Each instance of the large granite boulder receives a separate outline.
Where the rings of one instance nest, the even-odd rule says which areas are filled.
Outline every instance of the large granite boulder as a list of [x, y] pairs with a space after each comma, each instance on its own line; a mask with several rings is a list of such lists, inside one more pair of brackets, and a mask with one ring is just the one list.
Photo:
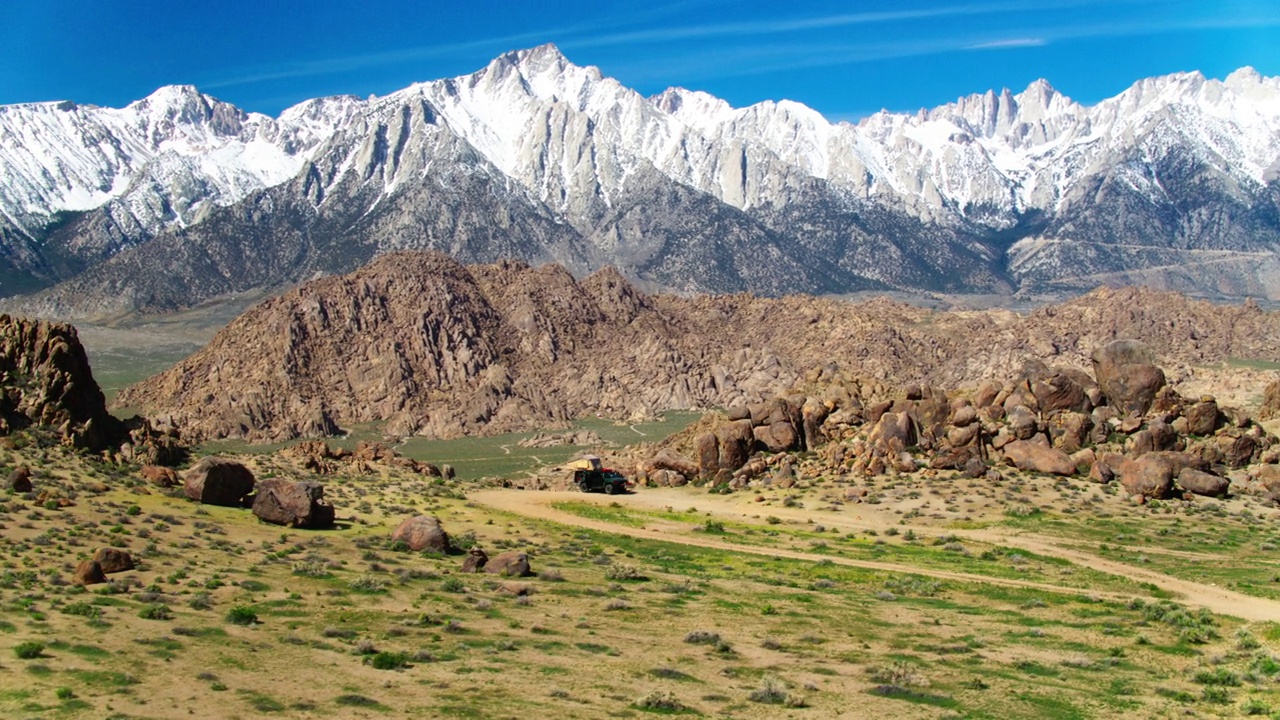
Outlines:
[[487, 553], [482, 549], [478, 547], [472, 547], [469, 551], [460, 569], [461, 573], [478, 573], [484, 568], [488, 561]]
[[1129, 459], [1122, 463], [1120, 474], [1121, 484], [1128, 493], [1135, 496], [1160, 499], [1168, 497], [1172, 490], [1176, 467], [1174, 462], [1160, 454], [1149, 453], [1136, 459]]
[[132, 570], [135, 566], [133, 558], [129, 552], [116, 548], [103, 547], [97, 550], [92, 559], [100, 568], [103, 573], [108, 574]]
[[1047, 416], [1057, 411], [1088, 412], [1091, 407], [1084, 388], [1066, 373], [1058, 372], [1049, 376], [1038, 379], [1031, 383], [1031, 390], [1036, 399], [1041, 414]]
[[868, 443], [882, 443], [887, 447], [899, 446], [903, 448], [915, 446], [918, 441], [918, 428], [914, 420], [908, 412], [886, 412], [882, 414], [868, 435]]
[[309, 481], [297, 482], [284, 479], [274, 478], [259, 483], [252, 509], [255, 516], [268, 523], [299, 528], [320, 529], [332, 527], [335, 517], [334, 507], [324, 499], [324, 487], [321, 483]]
[[699, 475], [703, 477], [713, 476], [720, 469], [720, 450], [717, 434], [709, 432], [704, 432], [695, 437], [694, 444], [694, 451], [697, 461]]
[[1221, 424], [1222, 415], [1216, 402], [1212, 400], [1207, 400], [1192, 405], [1185, 410], [1183, 415], [1187, 421], [1187, 434], [1199, 436], [1205, 436], [1212, 435]]
[[1230, 480], [1216, 475], [1187, 467], [1179, 472], [1176, 479], [1176, 485], [1186, 492], [1208, 497], [1221, 497], [1226, 495], [1230, 486]]
[[1006, 445], [1001, 451], [1006, 462], [1022, 470], [1067, 476], [1072, 475], [1076, 472], [1076, 466], [1068, 454], [1059, 449], [1031, 441], [1017, 440]]
[[749, 458], [754, 445], [754, 436], [749, 418], [734, 421], [721, 426], [717, 430], [716, 435], [718, 443], [720, 469], [727, 470], [733, 472], [744, 466]]
[[451, 547], [448, 536], [437, 518], [428, 516], [416, 516], [403, 521], [392, 531], [391, 540], [405, 543], [411, 550], [416, 552], [429, 549], [441, 553], [448, 552]]
[[226, 506], [241, 506], [248, 495], [254, 491], [255, 479], [251, 471], [241, 463], [228, 459], [216, 457], [205, 457], [185, 473], [184, 481], [184, 493], [189, 499], [206, 504]]
[[1145, 414], [1152, 404], [1158, 391], [1167, 384], [1164, 373], [1155, 363], [1154, 353], [1146, 344], [1136, 340], [1116, 340], [1095, 350], [1091, 357], [1095, 376], [1103, 393], [1111, 404], [1129, 415], [1139, 416]]
[[516, 550], [510, 550], [502, 553], [489, 559], [483, 566], [483, 572], [512, 577], [524, 577], [532, 574], [527, 554]]
[[84, 586], [108, 582], [100, 564], [92, 560], [87, 560], [79, 563], [75, 569], [73, 576], [73, 581], [78, 584]]
[[177, 472], [171, 468], [157, 465], [148, 464], [143, 466], [140, 471], [141, 477], [146, 480], [152, 485], [163, 488], [170, 488], [175, 487], [182, 482]]
[[33, 491], [33, 485], [31, 481], [31, 472], [29, 468], [25, 466], [20, 466], [9, 474], [6, 484], [9, 490], [18, 493], [26, 493]]
[[801, 436], [796, 430], [794, 425], [788, 420], [783, 420], [766, 425], [754, 427], [753, 434], [756, 442], [770, 452], [779, 453], [799, 448]]

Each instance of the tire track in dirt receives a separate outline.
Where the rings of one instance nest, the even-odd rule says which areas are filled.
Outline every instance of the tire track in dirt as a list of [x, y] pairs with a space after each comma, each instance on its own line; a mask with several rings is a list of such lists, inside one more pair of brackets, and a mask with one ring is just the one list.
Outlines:
[[[580, 501], [604, 504], [617, 501], [653, 510], [696, 502], [699, 512], [710, 512], [712, 516], [764, 525], [752, 518], [754, 507], [736, 504], [722, 496], [702, 495], [695, 497], [674, 489], [644, 490], [628, 496], [600, 496], [575, 492], [488, 490], [469, 493], [467, 499], [491, 508], [529, 517], [615, 534], [733, 552], [815, 561], [827, 560], [840, 565], [953, 580], [1041, 590], [1060, 594], [1083, 595], [1124, 601], [1139, 595], [1099, 591], [1037, 582], [926, 568], [907, 564], [853, 559], [779, 548], [745, 546], [707, 537], [660, 532], [664, 529], [678, 530], [680, 524], [655, 521], [640, 529], [577, 516], [551, 507], [554, 502]], [[988, 529], [946, 530], [946, 534], [1065, 559], [1079, 566], [1149, 584], [1170, 593], [1183, 604], [1250, 621], [1280, 621], [1280, 602], [1246, 595], [1225, 588], [1186, 580], [1059, 545], [1050, 538], [1023, 532], [1013, 533]], [[771, 514], [806, 521], [813, 520], [858, 530], [894, 527], [936, 534], [939, 528], [901, 526], [868, 513], [868, 518], [820, 510], [768, 507]]]

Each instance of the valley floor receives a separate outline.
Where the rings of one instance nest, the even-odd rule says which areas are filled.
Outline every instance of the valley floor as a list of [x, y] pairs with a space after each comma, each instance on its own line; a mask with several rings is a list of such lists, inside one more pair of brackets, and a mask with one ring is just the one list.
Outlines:
[[[6, 717], [226, 718], [287, 717], [644, 717], [659, 714], [737, 718], [1035, 718], [1236, 716], [1280, 711], [1280, 578], [1277, 512], [1246, 498], [1129, 504], [1104, 486], [1013, 473], [1000, 483], [939, 475], [714, 494], [702, 488], [642, 489], [624, 496], [503, 490], [388, 471], [323, 477], [340, 519], [335, 530], [306, 531], [261, 524], [246, 510], [196, 505], [117, 469], [63, 451], [18, 447], [0, 452], [0, 465], [30, 464], [37, 494], [0, 496], [0, 714]], [[525, 579], [459, 573], [463, 556], [410, 553], [388, 541], [391, 527], [416, 513], [438, 516], [458, 546], [528, 552], [535, 574]], [[74, 563], [106, 545], [130, 550], [140, 566], [85, 589], [69, 581]], [[281, 455], [247, 457], [258, 477], [303, 475]]]

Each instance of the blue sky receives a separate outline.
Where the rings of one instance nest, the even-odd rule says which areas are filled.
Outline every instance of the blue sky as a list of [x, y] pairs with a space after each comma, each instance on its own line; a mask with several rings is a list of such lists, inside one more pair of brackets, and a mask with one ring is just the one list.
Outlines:
[[1280, 75], [1280, 3], [1275, 0], [981, 0], [953, 2], [930, 0], [777, 3], [710, 0], [628, 3], [577, 0], [456, 2], [214, 0], [31, 0], [6, 3], [0, 35], [0, 103], [67, 99], [119, 107], [165, 84], [187, 83], [246, 109], [272, 114], [309, 97], [336, 94], [385, 94], [414, 82], [470, 73], [504, 51], [553, 42], [577, 65], [592, 65], [647, 95], [674, 85], [710, 92], [740, 106], [768, 99], [792, 99], [811, 106], [833, 119], [854, 119], [883, 108], [902, 112], [935, 106], [966, 94], [1007, 87], [1017, 91], [1041, 76], [1076, 100], [1089, 104], [1118, 93], [1138, 78], [1196, 69], [1218, 78], [1249, 64], [1268, 75]]

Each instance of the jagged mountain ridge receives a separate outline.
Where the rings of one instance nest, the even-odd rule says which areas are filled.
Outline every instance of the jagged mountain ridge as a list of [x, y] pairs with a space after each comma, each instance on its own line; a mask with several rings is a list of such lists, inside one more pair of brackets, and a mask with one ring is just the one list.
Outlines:
[[1222, 306], [1146, 289], [1098, 290], [1075, 300], [1022, 315], [1007, 311], [935, 312], [883, 299], [857, 303], [797, 295], [766, 299], [744, 294], [684, 297], [641, 293], [611, 267], [579, 280], [557, 264], [534, 267], [515, 261], [466, 266], [437, 251], [386, 254], [353, 274], [314, 280], [253, 307], [224, 328], [206, 347], [169, 370], [123, 391], [116, 400], [123, 406], [142, 407], [195, 440], [229, 437], [270, 440], [331, 434], [355, 424], [380, 422], [391, 435], [449, 436], [532, 430], [594, 413], [621, 419], [669, 410], [720, 407], [759, 401], [786, 391], [813, 372], [836, 372], [893, 383], [928, 383], [953, 387], [1017, 378], [1030, 361], [1083, 369], [1094, 349], [1122, 337], [1147, 341], [1170, 366], [1211, 365], [1234, 357], [1280, 362], [1280, 313], [1261, 311], [1256, 304]]
[[[472, 75], [415, 85], [382, 98], [324, 98], [293, 107], [275, 119], [240, 111], [188, 88], [166, 88], [120, 111], [51, 103], [0, 108], [0, 244], [11, 266], [6, 292], [89, 270], [79, 281], [28, 306], [43, 313], [84, 314], [85, 298], [120, 309], [155, 310], [147, 286], [181, 285], [208, 289], [172, 300], [183, 306], [238, 288], [233, 279], [253, 275], [242, 263], [194, 270], [182, 264], [191, 253], [231, 258], [228, 241], [270, 257], [278, 237], [330, 236], [343, 248], [307, 249], [297, 269], [270, 276], [278, 287], [321, 272], [347, 272], [379, 252], [407, 248], [441, 248], [466, 261], [492, 261], [496, 245], [527, 261], [553, 260], [582, 271], [610, 264], [649, 286], [691, 291], [834, 292], [880, 287], [982, 291], [1068, 289], [1133, 280], [1213, 295], [1280, 294], [1274, 251], [1280, 239], [1280, 81], [1243, 68], [1221, 82], [1190, 73], [1148, 79], [1093, 107], [1080, 106], [1040, 80], [1019, 94], [990, 92], [910, 115], [881, 112], [855, 124], [832, 124], [802, 105], [782, 100], [736, 109], [707, 94], [674, 88], [647, 99], [594, 69], [574, 66], [551, 45], [505, 54]], [[494, 197], [449, 191], [448, 177], [482, 178]], [[297, 217], [267, 218], [263, 203], [312, 208]], [[198, 228], [235, 214], [238, 239]], [[164, 279], [138, 276], [139, 267], [170, 268]], [[423, 203], [420, 187], [446, 189]], [[473, 224], [436, 222], [470, 214]], [[471, 232], [485, 225], [496, 229], [477, 240]]]

